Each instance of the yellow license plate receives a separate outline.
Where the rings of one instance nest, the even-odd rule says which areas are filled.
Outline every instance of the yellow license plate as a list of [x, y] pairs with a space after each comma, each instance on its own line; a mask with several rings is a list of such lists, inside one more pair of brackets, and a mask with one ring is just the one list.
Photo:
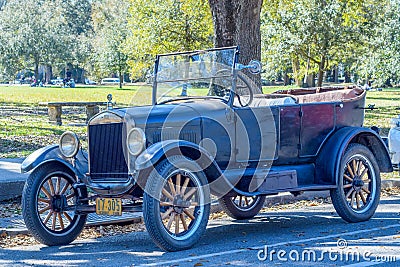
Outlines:
[[103, 215], [115, 216], [119, 216], [122, 215], [122, 203], [121, 199], [117, 198], [97, 198], [96, 201], [96, 214]]

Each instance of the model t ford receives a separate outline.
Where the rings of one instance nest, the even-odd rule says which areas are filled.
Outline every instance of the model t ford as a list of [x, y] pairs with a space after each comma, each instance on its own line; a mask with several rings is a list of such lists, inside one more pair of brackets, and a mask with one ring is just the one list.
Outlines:
[[262, 94], [247, 76], [260, 71], [261, 66], [255, 60], [248, 65], [238, 64], [238, 48], [227, 48], [160, 55], [155, 60], [152, 105], [138, 107], [106, 110], [93, 117], [88, 124], [88, 151], [81, 149], [77, 135], [69, 131], [62, 135], [59, 144], [45, 147], [33, 153], [22, 164], [22, 172], [32, 171], [23, 190], [23, 214], [26, 225], [37, 240], [47, 245], [58, 245], [71, 243], [83, 229], [88, 213], [93, 213], [119, 216], [123, 212], [142, 211], [148, 233], [158, 246], [169, 251], [187, 249], [194, 245], [205, 231], [210, 211], [210, 195], [215, 195], [228, 215], [237, 219], [248, 219], [257, 215], [263, 205], [266, 196], [284, 192], [296, 194], [309, 190], [330, 190], [332, 201], [337, 213], [348, 222], [366, 221], [373, 216], [380, 198], [380, 172], [391, 172], [392, 168], [386, 147], [376, 132], [363, 127], [365, 91], [357, 87], [300, 89]]

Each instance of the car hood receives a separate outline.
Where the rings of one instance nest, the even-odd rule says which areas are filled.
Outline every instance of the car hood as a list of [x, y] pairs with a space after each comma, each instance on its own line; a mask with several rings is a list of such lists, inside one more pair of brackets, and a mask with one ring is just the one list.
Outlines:
[[206, 100], [187, 101], [176, 104], [165, 104], [150, 106], [142, 106], [120, 109], [114, 109], [110, 111], [123, 119], [127, 124], [133, 124], [137, 127], [145, 128], [152, 127], [165, 127], [180, 126], [184, 124], [192, 123], [199, 124], [202, 117], [206, 116], [212, 118], [214, 113], [226, 109], [227, 105], [220, 100], [208, 99]]

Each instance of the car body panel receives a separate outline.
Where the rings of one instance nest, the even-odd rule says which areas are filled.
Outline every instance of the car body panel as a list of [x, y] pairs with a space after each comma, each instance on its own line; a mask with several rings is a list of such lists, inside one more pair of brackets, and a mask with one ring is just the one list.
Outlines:
[[300, 129], [301, 122], [300, 111], [300, 105], [293, 105], [287, 106], [280, 107], [280, 119], [279, 117], [280, 128], [279, 126], [280, 131], [279, 138], [280, 136], [279, 145], [279, 157], [276, 163], [278, 164], [283, 163], [289, 164], [296, 163], [299, 152], [300, 135], [300, 131], [294, 130], [292, 129]]
[[21, 172], [26, 173], [34, 170], [42, 165], [55, 162], [62, 164], [75, 173], [76, 176], [81, 179], [85, 179], [85, 176], [88, 170], [87, 153], [82, 150], [80, 150], [76, 157], [72, 162], [70, 159], [64, 157], [61, 152], [58, 145], [50, 145], [37, 150], [31, 154], [25, 159], [21, 165]]
[[389, 154], [386, 146], [380, 136], [371, 129], [359, 127], [345, 127], [340, 129], [325, 143], [319, 156], [316, 161], [316, 179], [316, 183], [324, 184], [325, 183], [334, 184], [337, 182], [339, 170], [339, 163], [341, 158], [351, 143], [360, 143], [368, 147], [373, 153], [378, 163], [381, 172], [392, 172], [393, 168], [390, 162]]
[[279, 135], [280, 131], [279, 126], [279, 113], [280, 109], [277, 107], [272, 107], [268, 108], [262, 107], [251, 108], [247, 107], [248, 108], [235, 108], [234, 111], [237, 116], [236, 123], [236, 138], [235, 142], [236, 146], [236, 162], [261, 161], [270, 161], [278, 158], [279, 142], [280, 138]]
[[334, 103], [319, 103], [315, 104], [307, 104], [301, 106], [300, 146], [299, 157], [311, 157], [316, 156], [318, 152], [320, 147], [327, 137], [332, 134], [335, 128], [336, 124], [336, 111]]

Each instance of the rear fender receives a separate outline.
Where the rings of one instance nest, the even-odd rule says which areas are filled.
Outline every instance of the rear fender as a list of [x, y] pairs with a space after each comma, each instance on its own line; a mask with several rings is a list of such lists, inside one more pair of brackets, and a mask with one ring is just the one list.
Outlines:
[[73, 160], [68, 158], [65, 158], [60, 151], [58, 145], [50, 145], [37, 150], [31, 154], [25, 159], [21, 165], [21, 173], [25, 173], [33, 170], [44, 164], [48, 164], [52, 162], [59, 163], [63, 165], [69, 169], [80, 179], [84, 179], [85, 175], [88, 171], [87, 153], [82, 150], [80, 150]]
[[374, 131], [368, 128], [358, 127], [346, 127], [339, 130], [333, 135], [328, 140], [323, 147], [316, 161], [316, 184], [337, 184], [340, 165], [340, 162], [348, 146], [352, 143], [359, 143], [369, 148], [377, 161], [380, 171], [385, 173], [394, 171], [393, 169], [387, 148], [379, 135]]

